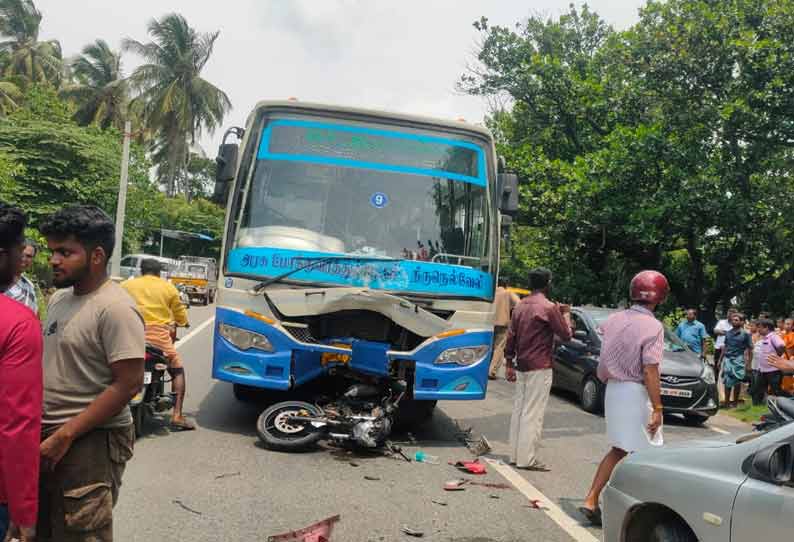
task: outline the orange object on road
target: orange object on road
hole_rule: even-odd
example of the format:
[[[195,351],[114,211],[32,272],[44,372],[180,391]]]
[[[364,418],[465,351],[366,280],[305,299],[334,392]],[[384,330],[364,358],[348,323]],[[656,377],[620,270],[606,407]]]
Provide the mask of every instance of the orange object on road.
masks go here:
[[[340,520],[340,516],[336,515],[295,531],[272,536],[268,537],[268,542],[330,542],[330,538],[334,524]]]

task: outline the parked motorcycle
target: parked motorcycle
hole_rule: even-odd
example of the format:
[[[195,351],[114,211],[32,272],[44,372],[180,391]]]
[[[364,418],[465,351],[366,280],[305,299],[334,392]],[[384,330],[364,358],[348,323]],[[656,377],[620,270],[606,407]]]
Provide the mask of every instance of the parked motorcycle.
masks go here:
[[[777,396],[770,396],[767,400],[767,405],[769,412],[763,415],[758,423],[754,424],[755,431],[766,432],[775,429],[794,420],[794,399]]]
[[[173,408],[175,397],[173,393],[166,393],[165,386],[171,380],[168,374],[168,359],[162,350],[151,345],[146,344],[144,381],[142,390],[131,400],[130,405],[135,429],[136,437],[142,436],[146,422],[157,413],[164,412]]]
[[[385,444],[393,426],[395,414],[407,388],[406,381],[393,380],[370,383],[360,382],[352,385],[340,396],[324,403],[316,404],[300,401],[287,401],[278,403],[265,410],[257,420],[257,432],[265,447],[272,450],[293,452],[308,449],[321,440],[330,440],[337,443],[345,443],[364,448],[375,448]]]

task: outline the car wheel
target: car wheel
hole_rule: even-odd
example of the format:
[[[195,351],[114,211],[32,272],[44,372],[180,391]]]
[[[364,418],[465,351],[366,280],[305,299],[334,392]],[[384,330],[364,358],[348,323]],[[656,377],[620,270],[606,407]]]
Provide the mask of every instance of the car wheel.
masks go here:
[[[587,376],[584,381],[580,393],[580,404],[585,411],[592,413],[596,413],[601,411],[603,407],[602,389],[597,380],[592,376]]]
[[[694,426],[702,426],[709,418],[708,416],[704,416],[697,414],[684,414],[684,420],[687,425]]]
[[[670,522],[656,525],[651,532],[648,541],[651,542],[697,542],[697,539],[689,527],[677,522]]]

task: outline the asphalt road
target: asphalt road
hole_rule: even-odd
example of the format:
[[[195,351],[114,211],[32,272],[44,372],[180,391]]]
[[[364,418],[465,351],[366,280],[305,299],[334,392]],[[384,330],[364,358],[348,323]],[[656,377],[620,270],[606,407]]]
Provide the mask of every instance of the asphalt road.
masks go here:
[[[148,435],[137,442],[134,459],[129,463],[115,517],[116,539],[126,542],[176,541],[266,541],[268,536],[300,528],[330,516],[340,515],[331,540],[342,542],[385,542],[415,540],[400,531],[404,526],[424,533],[422,540],[452,542],[508,542],[529,540],[590,542],[602,539],[598,529],[575,529],[581,519],[576,512],[606,446],[603,418],[580,411],[572,397],[552,395],[545,420],[541,457],[553,470],[548,473],[528,473],[493,464],[479,481],[511,483],[511,490],[470,487],[460,492],[443,492],[443,482],[460,476],[447,462],[471,457],[456,439],[457,425],[487,436],[493,446],[492,459],[504,458],[512,400],[511,384],[501,381],[491,383],[486,401],[441,403],[432,421],[411,436],[398,434],[410,454],[418,450],[440,457],[441,465],[411,463],[382,456],[354,456],[330,448],[302,454],[274,453],[259,447],[254,427],[261,408],[236,402],[229,384],[211,380],[212,325],[191,335],[179,348],[185,362],[188,385],[186,413],[198,422],[196,432],[169,433],[164,422],[151,424]],[[666,442],[708,438],[726,438],[744,432],[747,427],[729,418],[719,416],[706,427],[692,428],[669,418],[664,428]],[[554,510],[530,509],[525,479]],[[214,307],[189,309],[193,330],[213,316]],[[575,525],[566,532],[559,524]]]

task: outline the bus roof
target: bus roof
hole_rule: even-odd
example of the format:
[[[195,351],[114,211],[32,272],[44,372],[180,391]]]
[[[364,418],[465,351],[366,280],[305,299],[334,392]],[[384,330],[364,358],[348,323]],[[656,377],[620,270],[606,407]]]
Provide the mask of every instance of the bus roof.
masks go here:
[[[379,110],[349,107],[344,106],[287,100],[266,100],[258,102],[254,110],[254,114],[260,110],[273,108],[294,110],[295,112],[312,113],[337,113],[373,117],[385,120],[397,120],[456,130],[462,130],[475,133],[489,140],[493,139],[491,132],[485,127],[462,121],[451,120]]]

